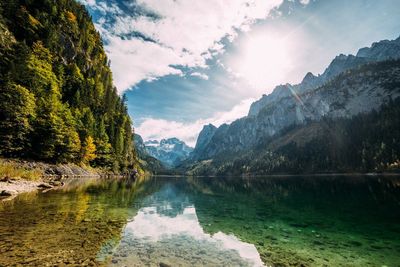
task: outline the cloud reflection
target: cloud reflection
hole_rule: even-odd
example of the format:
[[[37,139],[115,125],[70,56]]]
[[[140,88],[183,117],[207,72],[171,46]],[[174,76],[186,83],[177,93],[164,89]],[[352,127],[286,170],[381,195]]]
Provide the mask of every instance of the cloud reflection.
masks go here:
[[[230,260],[230,264],[245,266],[264,266],[254,245],[243,242],[233,235],[228,235],[219,231],[213,235],[205,233],[198,220],[195,207],[191,206],[184,208],[183,212],[173,217],[167,216],[157,213],[157,206],[141,208],[132,221],[128,223],[125,229],[124,236],[136,241],[142,245],[158,243],[162,246],[157,248],[162,250],[163,245],[168,246],[168,243],[174,243],[176,239],[180,240],[184,240],[184,246],[175,248],[185,254],[185,250],[189,250],[192,256],[197,256],[201,255],[203,262],[211,265],[218,264],[215,260],[213,254],[202,254],[202,250],[205,248],[213,253],[220,255],[227,253],[224,260]],[[134,247],[130,252],[135,252]],[[193,263],[185,263],[190,265]],[[230,256],[230,259],[225,258]]]

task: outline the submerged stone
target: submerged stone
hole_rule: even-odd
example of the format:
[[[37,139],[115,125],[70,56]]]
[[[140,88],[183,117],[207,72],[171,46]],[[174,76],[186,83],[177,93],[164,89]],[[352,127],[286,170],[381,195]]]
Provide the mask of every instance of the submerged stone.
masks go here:
[[[0,196],[9,197],[7,196],[12,196],[17,194],[17,191],[11,190],[3,190],[1,191],[0,192]]]

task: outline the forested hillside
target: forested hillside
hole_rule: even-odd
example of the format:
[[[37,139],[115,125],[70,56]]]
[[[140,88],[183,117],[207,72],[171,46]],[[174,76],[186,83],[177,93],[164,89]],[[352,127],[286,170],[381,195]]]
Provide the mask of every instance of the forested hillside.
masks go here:
[[[132,138],[132,127],[125,103],[125,99],[119,97],[113,83],[109,62],[103,48],[102,41],[92,22],[91,17],[83,6],[74,0],[9,0],[0,2],[0,155],[6,157],[27,158],[49,162],[64,163],[69,162],[90,164],[92,166],[109,168],[118,171],[135,165],[135,156]]]
[[[324,118],[316,123],[311,121],[303,125],[293,125],[283,130],[278,134],[263,140],[253,147],[240,153],[229,151],[219,155],[212,159],[202,161],[189,167],[189,173],[196,175],[224,175],[293,173],[291,174],[308,173],[344,172],[368,172],[400,170],[400,97],[382,107],[379,111],[375,110],[367,114],[359,114],[351,118]]]

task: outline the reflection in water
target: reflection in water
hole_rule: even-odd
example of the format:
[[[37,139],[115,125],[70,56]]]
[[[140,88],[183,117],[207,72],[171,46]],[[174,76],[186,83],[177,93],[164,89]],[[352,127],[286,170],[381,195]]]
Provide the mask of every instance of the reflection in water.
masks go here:
[[[129,181],[97,180],[82,179],[71,182],[61,190],[21,195],[11,201],[0,203],[0,266],[18,265],[22,264],[34,266],[72,264],[83,265],[138,266],[258,266],[262,265],[287,266],[400,266],[400,179],[396,177],[293,177],[228,178],[190,178],[156,177],[147,180]]]
[[[72,180],[66,187],[61,190],[44,193],[37,192],[18,196],[15,200],[0,203],[0,266],[6,266],[24,264],[24,265],[43,266],[45,262],[50,265],[70,264],[89,265],[97,265],[108,258],[98,258],[97,254],[103,247],[110,249],[110,245],[117,244],[120,238],[120,233],[126,222],[127,218],[134,215],[136,210],[127,207],[137,195],[137,188],[141,185],[140,180],[130,184],[114,181],[109,181],[94,179]]]
[[[160,190],[157,194],[156,202],[150,203],[145,201],[149,206],[140,209],[132,221],[128,223],[125,229],[121,245],[114,254],[113,265],[120,266],[134,266],[153,265],[157,266],[160,262],[173,266],[261,266],[263,265],[259,255],[254,245],[245,243],[241,241],[233,235],[228,235],[222,232],[218,232],[213,235],[205,233],[200,224],[197,217],[195,207],[189,203],[179,212],[173,210],[173,203],[168,202],[168,195],[171,194],[171,187],[166,186]],[[175,201],[182,198],[178,196]],[[165,194],[165,198],[161,197]]]

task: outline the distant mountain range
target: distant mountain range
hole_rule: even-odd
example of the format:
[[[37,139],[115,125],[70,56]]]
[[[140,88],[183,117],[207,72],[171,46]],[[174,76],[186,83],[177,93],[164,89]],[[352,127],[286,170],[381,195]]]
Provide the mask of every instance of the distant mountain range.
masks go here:
[[[212,125],[206,125],[200,133],[194,150],[190,157],[180,168],[192,174],[261,173],[271,173],[285,171],[278,166],[286,166],[286,170],[306,171],[369,170],[396,164],[400,150],[397,141],[382,140],[390,136],[370,137],[359,134],[359,138],[369,138],[359,145],[362,146],[370,145],[372,150],[375,145],[388,146],[389,142],[392,155],[381,160],[385,161],[362,165],[362,160],[376,161],[377,156],[371,155],[371,159],[366,158],[366,147],[355,147],[354,157],[360,159],[359,163],[346,166],[338,164],[323,168],[324,164],[309,160],[308,164],[300,160],[302,148],[320,139],[332,144],[326,150],[334,150],[333,146],[340,147],[334,138],[335,134],[347,142],[356,141],[347,136],[342,136],[336,130],[351,131],[351,126],[343,126],[352,120],[355,126],[368,127],[367,123],[381,125],[383,121],[372,116],[371,112],[381,112],[381,106],[385,105],[384,114],[390,114],[389,108],[395,114],[396,108],[393,103],[400,95],[400,38],[390,41],[386,40],[375,43],[370,47],[360,49],[356,55],[338,55],[321,75],[316,76],[311,73],[307,73],[301,83],[295,85],[287,84],[277,86],[270,95],[265,95],[251,105],[248,115],[228,125],[224,124],[217,128]],[[320,152],[319,157],[325,157],[324,161],[334,162],[343,151]],[[385,123],[396,123],[396,118],[387,118]],[[397,140],[400,135],[395,131],[392,137]],[[284,152],[279,149],[289,146],[292,148]],[[243,156],[251,153],[252,157],[244,159]],[[328,125],[334,126],[338,129],[329,129]],[[364,120],[360,125],[357,120]],[[265,167],[267,161],[272,163]],[[336,125],[340,120],[342,125]],[[289,162],[294,166],[288,167]],[[254,165],[255,160],[260,163]],[[290,133],[289,137],[284,135]]]
[[[163,163],[157,159],[153,157],[148,153],[144,144],[144,142],[141,136],[137,134],[134,134],[134,137],[135,151],[138,158],[139,163],[142,169],[153,174],[158,174],[167,172],[166,171],[166,169]]]
[[[160,141],[154,140],[150,140],[143,142],[143,140],[140,136],[136,134],[135,138],[136,148],[139,152],[139,155],[145,155],[150,156],[158,160],[167,168],[172,168],[180,164],[180,163],[188,158],[193,149],[185,144],[184,142],[176,138],[163,139]]]

